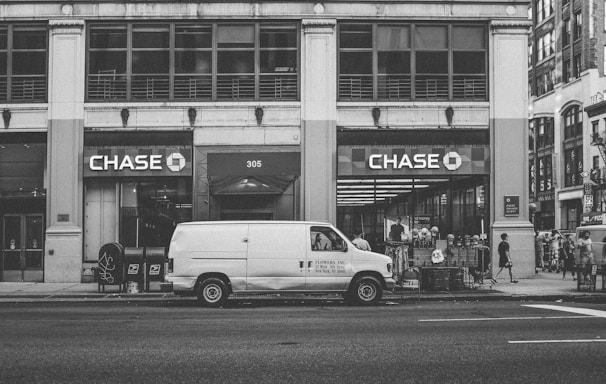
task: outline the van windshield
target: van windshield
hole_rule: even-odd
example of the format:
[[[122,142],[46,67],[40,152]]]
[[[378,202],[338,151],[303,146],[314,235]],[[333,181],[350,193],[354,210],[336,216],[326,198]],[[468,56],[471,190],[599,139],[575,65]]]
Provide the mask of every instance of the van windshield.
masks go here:
[[[346,249],[346,243],[332,228],[328,227],[316,226],[312,226],[310,230],[311,247],[313,251],[340,251]]]

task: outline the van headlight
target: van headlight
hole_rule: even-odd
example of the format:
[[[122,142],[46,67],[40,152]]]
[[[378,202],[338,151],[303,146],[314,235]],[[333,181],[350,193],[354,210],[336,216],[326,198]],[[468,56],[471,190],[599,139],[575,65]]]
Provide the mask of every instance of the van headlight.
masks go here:
[[[392,271],[392,265],[393,264],[389,263],[387,265],[387,270],[390,274]]]

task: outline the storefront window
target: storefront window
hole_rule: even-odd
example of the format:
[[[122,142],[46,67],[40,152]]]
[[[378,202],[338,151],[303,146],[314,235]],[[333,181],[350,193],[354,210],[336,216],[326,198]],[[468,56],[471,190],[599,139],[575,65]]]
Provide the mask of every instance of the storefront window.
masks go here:
[[[161,178],[153,180],[138,181],[125,181],[120,183],[120,243],[128,247],[168,247],[173,232],[176,224],[186,221],[191,221],[191,180],[184,178]]]
[[[340,100],[487,100],[486,80],[486,27],[479,25],[407,25],[343,23],[339,25],[339,83],[338,96]]]
[[[299,42],[297,25],[260,23],[238,24],[146,24],[132,23],[119,25],[103,24],[94,24],[89,28],[87,98],[91,101],[136,100],[296,100],[298,96],[298,62]]]
[[[11,102],[46,102],[47,75],[47,26],[26,26],[10,25],[0,25],[0,101]]]

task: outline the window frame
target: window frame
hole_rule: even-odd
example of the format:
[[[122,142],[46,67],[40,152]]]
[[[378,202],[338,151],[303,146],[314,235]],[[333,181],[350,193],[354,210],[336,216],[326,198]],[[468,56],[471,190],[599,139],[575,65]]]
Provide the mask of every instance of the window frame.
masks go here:
[[[49,52],[49,40],[48,25],[41,23],[0,23],[0,29],[6,32],[6,49],[0,50],[0,52],[6,54],[6,75],[0,75],[0,103],[46,103],[48,100],[48,74]],[[43,74],[26,74],[16,75],[14,72],[14,54],[22,52],[43,52],[45,57]],[[44,48],[14,48],[14,35],[20,31],[32,31],[43,32],[44,36]],[[23,83],[18,87],[17,83],[18,78],[22,78]],[[17,90],[21,87],[21,93],[22,97],[17,97]],[[28,89],[25,88],[29,85]]]
[[[489,58],[488,29],[486,24],[469,22],[440,22],[436,23],[426,22],[409,22],[405,23],[387,22],[374,22],[349,20],[337,23],[337,101],[489,101],[488,83],[489,79]],[[404,84],[396,82],[394,86],[397,90],[384,91],[381,87],[384,82],[378,79],[386,74],[379,73],[378,62],[380,53],[388,50],[379,49],[378,28],[384,26],[409,27],[409,48],[397,50],[410,52],[410,80]],[[372,85],[364,84],[359,92],[349,91],[342,91],[349,80],[354,81],[353,76],[341,72],[341,53],[350,51],[371,52],[372,58]],[[442,74],[431,74],[419,73],[417,69],[417,56],[418,52],[446,52],[448,70],[445,76],[447,84],[435,85],[435,94],[430,96],[419,83],[419,79],[429,76],[437,76]],[[418,49],[416,42],[417,27],[446,27],[446,48],[426,49]],[[371,26],[371,47],[359,48],[342,47],[341,42],[343,27],[352,25]],[[483,29],[483,48],[455,48],[453,40],[453,31],[454,27],[475,27]],[[454,57],[456,52],[478,52],[484,54],[484,64],[481,73],[454,73]],[[474,81],[471,82],[473,91],[466,93],[469,88],[468,84],[454,85],[457,77],[467,78],[471,81],[475,78],[480,78],[477,89]],[[402,91],[401,87],[408,87]],[[362,84],[361,79],[357,84]]]
[[[208,101],[299,101],[301,92],[301,24],[297,21],[286,20],[269,22],[253,21],[201,22],[189,21],[178,21],[156,22],[150,21],[108,22],[95,22],[87,25],[86,42],[86,102],[156,101],[161,102]],[[154,51],[158,48],[133,48],[133,27],[141,25],[152,27],[168,26],[169,31],[168,44],[168,89],[164,97],[134,98],[132,85],[133,75],[133,51]],[[110,91],[109,95],[95,96],[97,92],[92,84],[94,74],[90,73],[90,61],[91,46],[91,32],[96,28],[103,29],[111,27],[117,28],[127,26],[126,71],[125,91],[116,95]],[[263,95],[261,91],[260,54],[265,48],[260,47],[260,31],[265,26],[291,28],[296,34],[295,47],[276,47],[276,50],[289,50],[296,51],[296,67],[285,76],[291,79],[282,84],[280,73],[276,73],[275,86]],[[225,94],[232,97],[221,97],[218,88],[218,77],[221,75],[217,67],[218,56],[221,51],[238,51],[243,49],[253,51],[253,69],[254,73],[253,92],[248,91],[247,97],[237,97],[235,85],[231,84],[225,90]],[[217,31],[219,26],[252,24],[254,32],[253,48],[219,48]],[[181,73],[176,71],[176,57],[178,52],[210,52],[211,62],[211,73]],[[211,39],[211,47],[177,47],[177,28],[188,27],[210,27]]]

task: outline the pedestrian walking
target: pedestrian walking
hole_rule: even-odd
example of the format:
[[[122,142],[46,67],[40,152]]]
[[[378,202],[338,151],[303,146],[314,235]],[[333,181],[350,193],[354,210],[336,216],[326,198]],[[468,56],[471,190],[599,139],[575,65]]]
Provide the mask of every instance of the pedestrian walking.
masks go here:
[[[501,238],[502,240],[498,247],[499,261],[499,265],[500,269],[496,274],[491,280],[493,284],[497,283],[496,279],[503,270],[505,268],[509,269],[508,270],[511,284],[519,282],[513,279],[512,270],[513,265],[510,254],[510,246],[508,241],[509,239],[507,233],[502,233]]]
[[[583,273],[585,280],[589,272],[590,273],[593,263],[592,242],[590,235],[590,231],[585,230],[582,236],[577,242],[577,248],[579,248],[580,252],[581,269]],[[580,280],[580,270],[578,276]]]
[[[362,235],[360,230],[354,232],[354,238],[352,242],[358,249],[366,251],[371,251],[371,248],[369,244],[366,240],[361,237]]]
[[[560,272],[559,258],[560,254],[560,244],[562,237],[561,233],[554,229],[548,239],[549,243],[549,272],[556,270],[556,274]]]
[[[575,245],[571,235],[567,235],[565,241],[563,245],[563,250],[562,254],[564,258],[563,261],[563,268],[562,266],[563,278],[561,279],[565,280],[567,271],[571,272],[572,278],[573,276],[573,281],[576,280],[574,267],[575,249]]]
[[[535,274],[538,274],[538,269],[545,270],[544,261],[544,248],[543,244],[545,240],[544,236],[537,231],[535,231]]]

